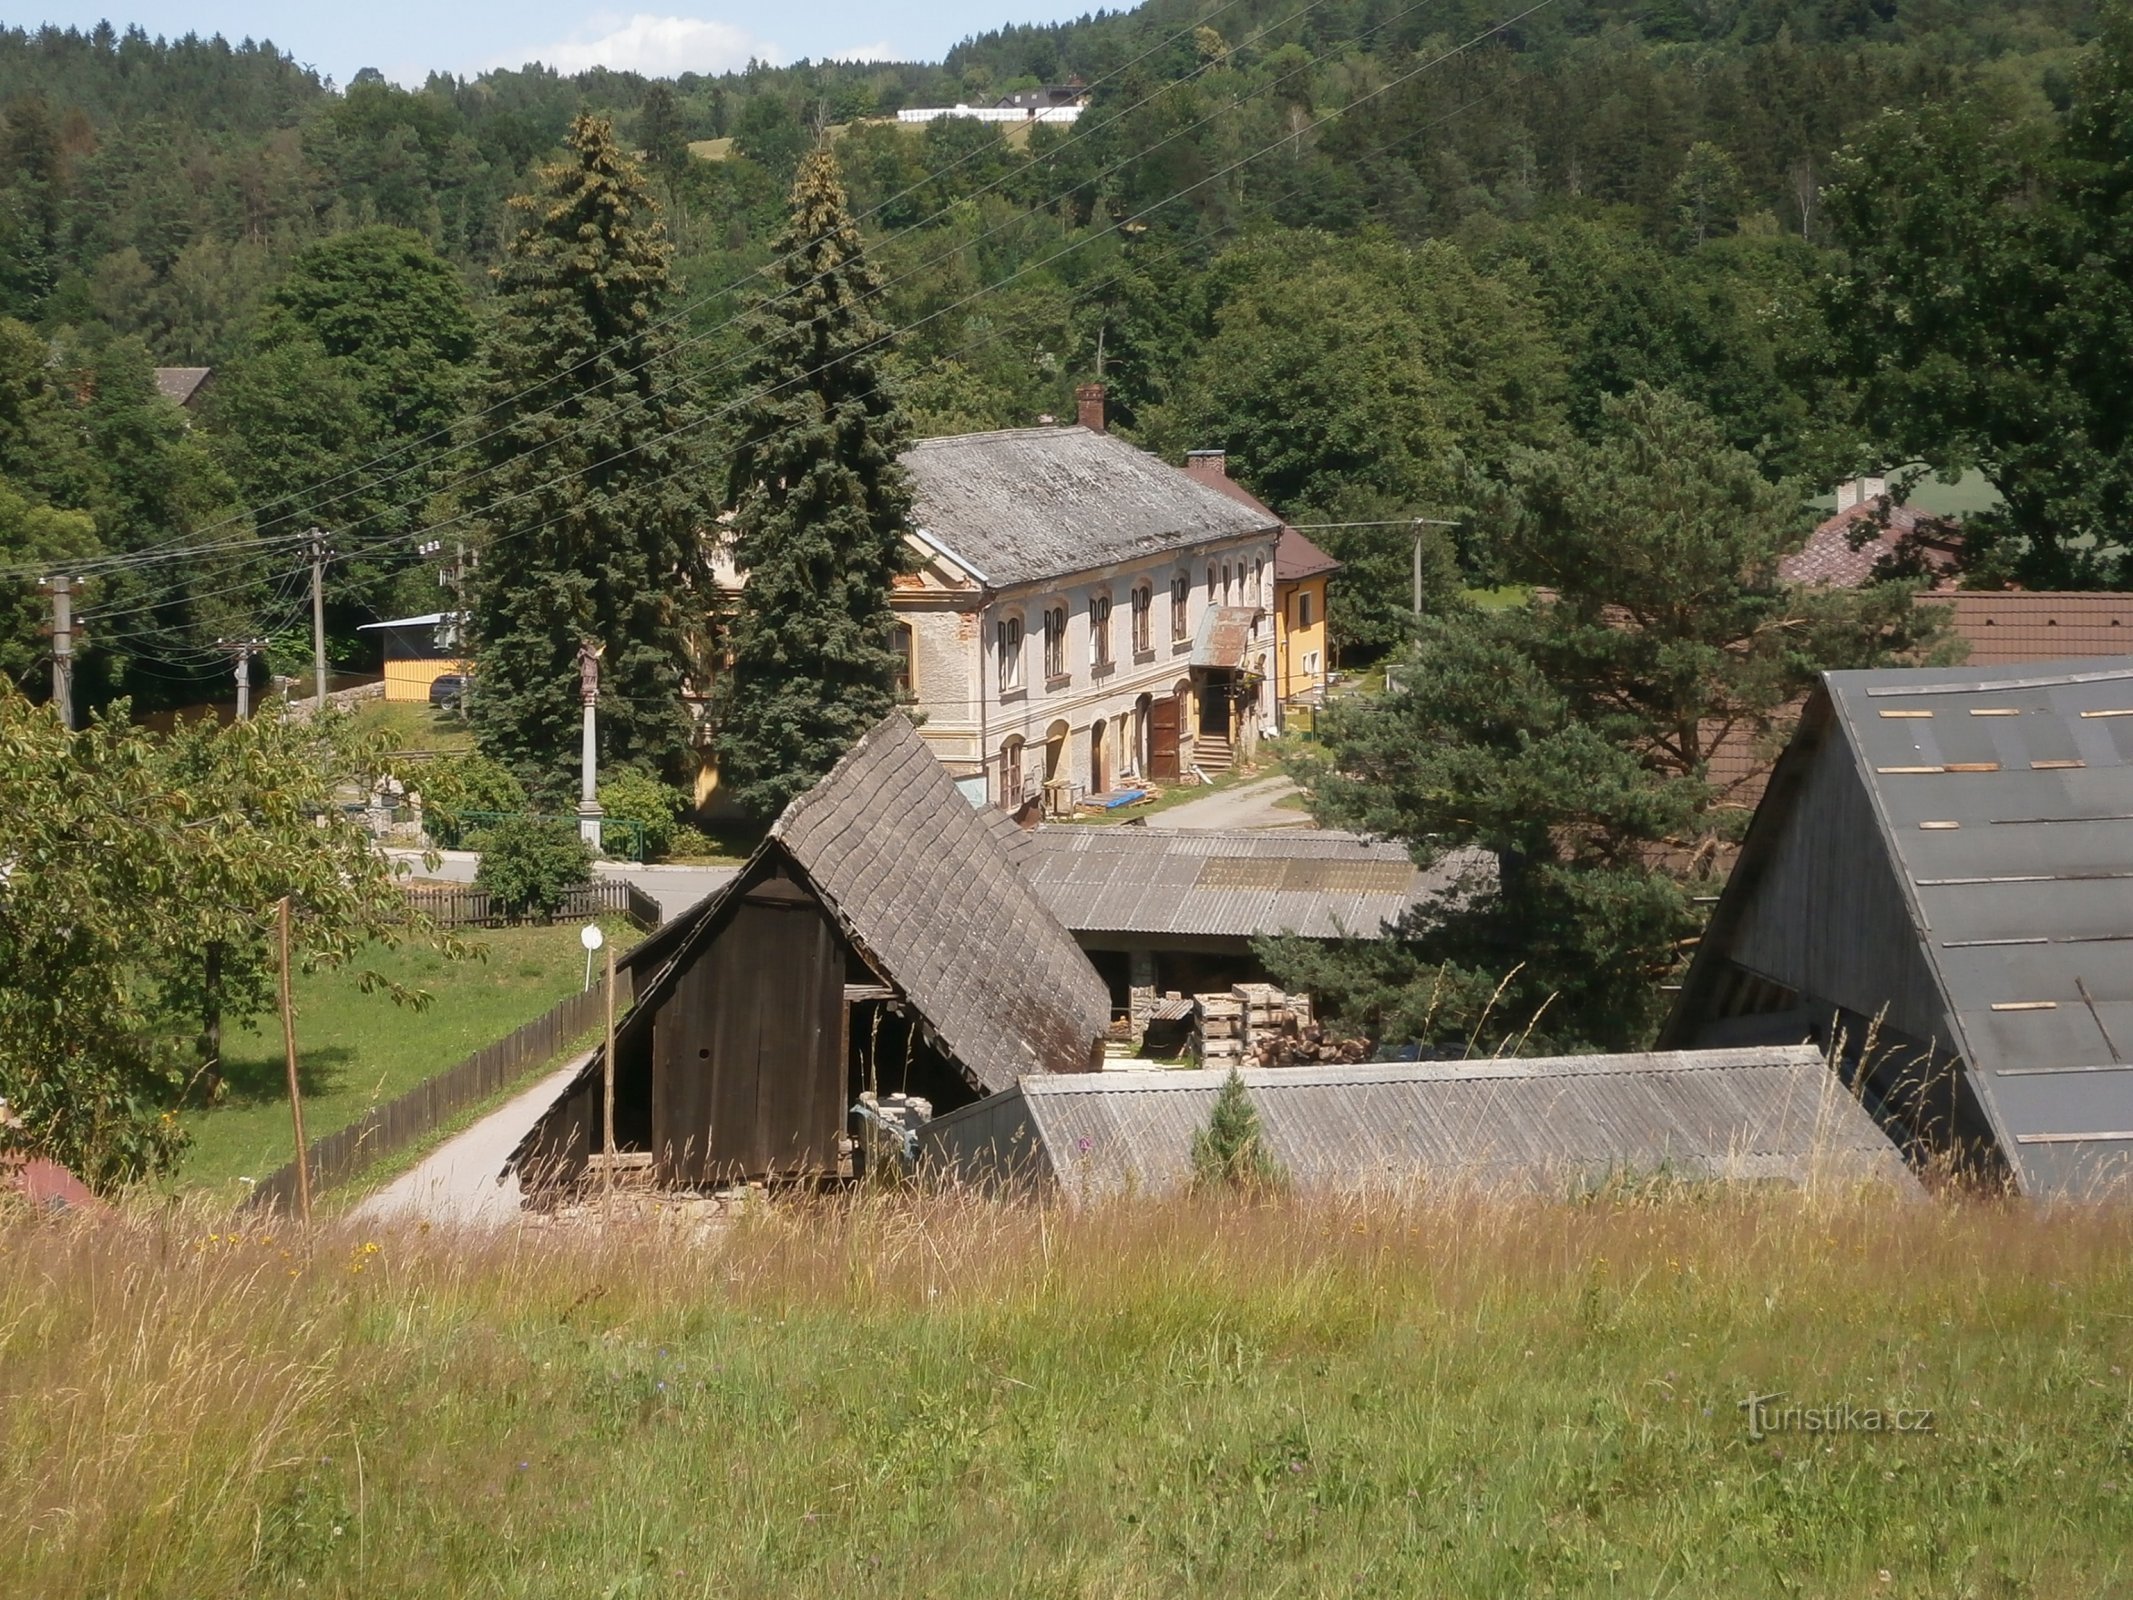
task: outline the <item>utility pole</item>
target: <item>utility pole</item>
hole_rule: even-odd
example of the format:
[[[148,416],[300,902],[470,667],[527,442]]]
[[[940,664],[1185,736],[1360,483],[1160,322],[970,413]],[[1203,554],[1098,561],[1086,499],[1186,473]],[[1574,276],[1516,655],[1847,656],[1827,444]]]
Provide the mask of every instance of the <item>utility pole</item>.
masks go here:
[[[451,642],[457,668],[468,680],[460,695],[459,712],[463,720],[468,714],[472,690],[470,664],[466,657],[468,628],[467,579],[477,562],[469,555],[465,540],[456,540],[450,560],[440,560],[438,579],[440,587],[449,591],[453,599]],[[442,556],[443,541],[433,539],[418,548],[421,556]]]
[[[1415,619],[1419,624],[1423,613],[1423,549],[1424,529],[1428,527],[1459,527],[1459,522],[1415,517],[1412,521],[1414,533],[1412,559],[1412,608]]]
[[[75,630],[72,617],[73,579],[65,575],[46,579],[43,586],[51,593],[53,609],[52,634],[52,698],[59,711],[64,727],[74,728],[72,683]]]
[[[279,1002],[285,1047],[285,1063],[296,1153],[296,1169],[300,1217],[307,1227],[311,1220],[311,1195],[307,1144],[303,1122],[290,984],[291,907],[289,897],[283,896],[278,903]]]
[[[325,709],[328,683],[323,598],[323,568],[330,554],[324,530],[314,527],[308,531],[311,566],[311,592],[314,652],[315,712],[322,715]]]
[[[267,649],[266,641],[255,638],[242,639],[225,639],[217,641],[217,648],[232,655],[237,698],[236,720],[241,721],[248,720],[250,713],[250,661]]]
[[[599,681],[599,664],[605,648],[585,639],[579,653],[582,711],[581,768],[581,796],[578,808],[581,838],[596,850],[601,849],[603,810],[597,799],[596,713]]]

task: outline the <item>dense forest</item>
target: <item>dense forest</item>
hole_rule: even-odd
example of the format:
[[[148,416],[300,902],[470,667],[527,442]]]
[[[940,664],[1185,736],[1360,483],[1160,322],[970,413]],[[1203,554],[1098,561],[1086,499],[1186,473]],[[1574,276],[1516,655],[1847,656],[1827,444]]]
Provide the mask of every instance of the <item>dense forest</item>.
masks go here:
[[[650,172],[674,253],[676,404],[702,434],[702,515],[719,510],[727,478],[716,464],[747,396],[747,314],[768,292],[795,168],[829,140],[882,282],[885,370],[919,433],[1014,425],[1070,410],[1073,385],[1101,376],[1117,427],[1160,451],[1226,445],[1239,475],[1295,520],[1367,523],[1424,515],[1462,523],[1443,581],[1493,579],[1492,509],[1526,458],[1595,438],[1612,401],[1646,384],[1684,400],[1796,497],[1862,468],[1909,461],[1987,472],[2009,504],[1980,530],[1982,576],[2116,583],[2107,531],[2127,505],[2114,376],[2103,373],[2037,423],[2032,395],[1980,392],[1979,372],[2008,366],[2048,389],[2064,349],[2107,334],[2116,302],[2084,287],[2119,190],[2118,84],[2089,64],[2103,21],[2082,0],[1542,0],[1155,0],[1137,10],[969,39],[938,64],[807,64],[669,81],[527,69],[399,88],[372,71],[335,87],[266,43],[0,28],[0,667],[35,691],[44,654],[37,578],[60,562],[88,574],[81,699],[181,703],[228,671],[219,638],[265,636],[277,672],[306,659],[306,532],[327,529],[335,651],[353,654],[358,622],[436,606],[485,463],[480,353],[511,213],[579,112],[607,115]],[[1352,567],[1337,625],[1349,652],[1380,651],[1400,639],[1405,539],[1363,527],[1325,535]],[[971,103],[1062,80],[1086,84],[1093,104],[1076,125],[1003,128],[964,118],[898,126],[898,107]],[[157,394],[155,366],[213,366],[216,380],[191,412]],[[2017,351],[2003,313],[2014,293],[2046,307]],[[2081,450],[2041,462],[2042,436]]]

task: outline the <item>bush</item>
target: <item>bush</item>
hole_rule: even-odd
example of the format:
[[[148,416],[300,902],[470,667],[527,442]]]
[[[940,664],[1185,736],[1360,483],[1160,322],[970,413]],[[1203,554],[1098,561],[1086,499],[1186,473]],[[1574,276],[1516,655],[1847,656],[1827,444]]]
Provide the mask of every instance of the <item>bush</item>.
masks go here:
[[[488,829],[475,882],[512,915],[535,913],[553,916],[570,892],[590,883],[593,854],[570,822],[511,815]]]
[[[1256,1193],[1274,1193],[1286,1188],[1285,1175],[1264,1145],[1257,1112],[1237,1069],[1233,1066],[1217,1097],[1207,1127],[1194,1135],[1191,1153],[1193,1187],[1204,1190],[1227,1188]]]
[[[520,813],[528,808],[527,792],[513,773],[499,762],[476,752],[419,763],[410,763],[394,772],[400,780],[423,797],[425,823],[433,837],[458,834],[464,812]]]
[[[607,817],[641,824],[645,859],[650,860],[666,856],[672,847],[684,798],[675,788],[640,771],[625,768],[599,784],[596,794]]]

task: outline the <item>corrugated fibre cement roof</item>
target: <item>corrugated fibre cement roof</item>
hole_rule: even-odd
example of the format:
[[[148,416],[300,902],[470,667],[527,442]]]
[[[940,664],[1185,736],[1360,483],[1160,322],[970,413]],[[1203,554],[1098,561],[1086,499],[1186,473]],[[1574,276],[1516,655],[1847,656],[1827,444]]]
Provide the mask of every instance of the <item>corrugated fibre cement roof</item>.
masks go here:
[[[1972,1086],[2025,1193],[2080,1196],[2118,1188],[2133,1176],[2133,840],[2133,659],[2089,659],[2011,667],[1834,673],[1826,679],[1942,990]]]
[[[1916,1183],[1893,1145],[1808,1045],[1634,1055],[1243,1069],[1270,1153],[1299,1189],[1355,1191],[1422,1183],[1568,1192],[1612,1174],[1805,1183],[1879,1181],[1915,1193]],[[1029,1154],[1074,1199],[1169,1190],[1189,1180],[1192,1136],[1205,1126],[1226,1071],[1132,1069],[1025,1080],[1014,1092],[941,1119],[927,1129],[927,1145],[942,1157],[970,1156],[984,1140],[1035,1142]]]
[[[1453,852],[1425,871],[1415,866],[1403,846],[1321,830],[1282,830],[1263,833],[1058,825],[1035,829],[1024,869],[1037,893],[1069,928],[1081,933],[1173,934],[1234,937],[1292,934],[1318,938],[1377,938],[1419,904],[1465,892],[1493,878],[1495,859],[1483,851]]]

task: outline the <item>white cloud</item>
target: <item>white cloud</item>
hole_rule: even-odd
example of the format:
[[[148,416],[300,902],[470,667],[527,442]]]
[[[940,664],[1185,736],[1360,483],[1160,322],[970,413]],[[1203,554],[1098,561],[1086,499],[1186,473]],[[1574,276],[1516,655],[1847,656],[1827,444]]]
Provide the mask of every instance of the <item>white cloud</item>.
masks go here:
[[[857,45],[831,52],[824,59],[828,61],[864,63],[873,62],[898,61],[909,59],[908,53],[899,50],[891,41],[882,40],[871,43]]]
[[[638,13],[625,19],[611,13],[596,14],[573,38],[491,61],[491,66],[518,65],[535,59],[567,75],[599,66],[657,76],[671,76],[686,72],[715,73],[742,68],[753,58],[775,63],[784,59],[776,44],[730,24],[714,20]]]

